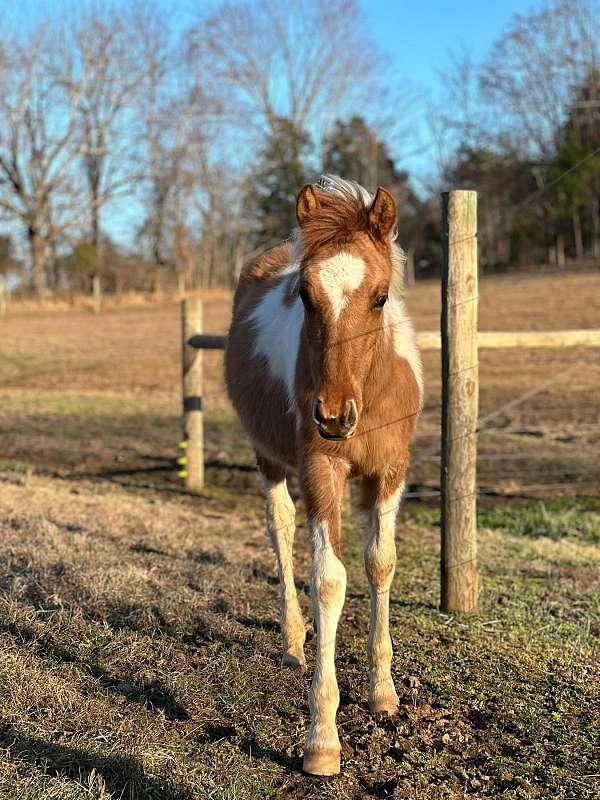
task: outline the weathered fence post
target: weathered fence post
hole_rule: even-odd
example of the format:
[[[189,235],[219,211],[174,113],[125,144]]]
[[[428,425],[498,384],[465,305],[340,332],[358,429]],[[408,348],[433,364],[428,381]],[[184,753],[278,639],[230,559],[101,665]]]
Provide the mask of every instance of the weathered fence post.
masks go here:
[[[473,191],[451,191],[442,194],[442,217],[443,251],[441,332],[442,338],[442,449],[441,474],[441,609],[448,612],[468,612],[476,609],[478,598],[476,495],[476,473],[478,402],[478,357],[477,334],[478,284],[477,255],[477,193]]]
[[[102,299],[101,280],[99,275],[95,274],[92,277],[93,310],[96,314],[100,313],[102,304]]]
[[[183,392],[183,438],[187,442],[186,453],[187,462],[184,470],[186,489],[198,492],[204,485],[204,459],[202,396],[203,373],[203,354],[201,349],[194,348],[188,344],[191,337],[202,332],[203,322],[202,300],[195,298],[182,301],[182,370]]]

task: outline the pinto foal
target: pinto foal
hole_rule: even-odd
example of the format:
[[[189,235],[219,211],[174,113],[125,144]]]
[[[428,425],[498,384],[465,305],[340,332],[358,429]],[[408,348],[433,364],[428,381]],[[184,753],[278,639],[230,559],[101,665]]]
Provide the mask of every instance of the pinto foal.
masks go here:
[[[298,195],[296,209],[299,226],[291,240],[264,253],[243,269],[237,289],[226,355],[226,380],[231,400],[254,446],[266,501],[267,525],[279,568],[283,664],[304,669],[305,626],[295,590],[292,556],[295,510],[286,485],[287,472],[297,469],[306,503],[313,544],[311,588],[317,631],[315,670],[310,692],[311,724],[305,745],[303,770],[311,774],[330,775],[340,771],[340,745],[335,720],[339,699],[334,660],[336,631],[345,598],[346,572],[341,559],[341,503],[346,479],[361,477],[363,506],[371,513],[364,558],[370,588],[371,612],[368,651],[370,670],[369,706],[373,712],[395,712],[399,703],[391,675],[392,646],[389,631],[389,592],[395,566],[394,524],[409,460],[409,448],[422,402],[422,369],[414,334],[402,300],[402,252],[393,242],[396,223],[395,200],[381,187],[374,196],[358,185],[333,176],[323,176],[317,185],[306,185]]]

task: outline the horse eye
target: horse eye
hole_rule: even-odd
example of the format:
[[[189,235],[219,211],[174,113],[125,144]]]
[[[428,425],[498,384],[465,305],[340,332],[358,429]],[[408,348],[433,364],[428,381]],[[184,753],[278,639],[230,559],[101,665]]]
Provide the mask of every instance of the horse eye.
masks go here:
[[[299,291],[299,295],[301,300],[303,304],[306,308],[311,308],[311,301],[310,296],[305,287],[301,287]]]
[[[378,309],[383,307],[387,301],[388,299],[388,295],[384,294],[385,295],[379,295],[377,298],[375,302],[374,307]]]

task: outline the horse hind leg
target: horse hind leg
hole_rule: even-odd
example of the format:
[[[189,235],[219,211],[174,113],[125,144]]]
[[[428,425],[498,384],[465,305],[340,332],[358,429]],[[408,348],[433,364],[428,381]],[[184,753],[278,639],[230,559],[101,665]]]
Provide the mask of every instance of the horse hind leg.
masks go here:
[[[295,529],[295,508],[287,488],[286,477],[283,469],[257,455],[261,486],[265,497],[267,529],[276,557],[278,569],[280,593],[280,623],[283,642],[283,650],[282,665],[305,671],[304,645],[306,630],[295,587],[293,567],[293,548]]]

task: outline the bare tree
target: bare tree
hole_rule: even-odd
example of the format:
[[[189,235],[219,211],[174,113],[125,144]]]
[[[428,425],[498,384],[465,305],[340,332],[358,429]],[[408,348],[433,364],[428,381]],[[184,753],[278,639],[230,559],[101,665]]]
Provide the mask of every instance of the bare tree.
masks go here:
[[[30,255],[31,282],[39,296],[45,291],[44,271],[51,252],[51,242],[73,219],[74,204],[66,201],[65,194],[74,184],[73,168],[79,152],[78,103],[81,96],[80,82],[74,82],[68,91],[63,80],[56,80],[57,63],[62,55],[46,30],[40,28],[29,41],[5,41],[0,78],[0,207],[25,229]]]
[[[136,80],[135,64],[128,56],[131,43],[123,26],[108,14],[104,18],[79,16],[73,23],[71,15],[53,25],[41,25],[28,37],[5,42],[0,75],[0,207],[25,229],[29,248],[31,283],[37,294],[42,296],[46,287],[46,273],[65,237],[79,235],[88,224],[95,247],[100,243],[100,210],[126,184],[124,115]],[[81,203],[81,197],[87,195],[88,203]]]
[[[167,19],[159,11],[138,16],[137,28],[140,39],[140,53],[143,70],[138,101],[141,137],[147,166],[145,199],[146,215],[141,233],[149,243],[150,254],[159,276],[162,268],[170,267],[189,276],[191,272],[193,238],[187,230],[193,193],[202,190],[206,168],[206,145],[214,135],[214,121],[219,118],[220,104],[206,89],[202,74],[189,70],[180,36],[172,29]]]
[[[380,91],[385,74],[375,48],[365,35],[363,14],[356,0],[290,0],[284,3],[277,0],[260,0],[256,3],[222,2],[213,13],[205,14],[190,34],[191,50],[198,68],[211,75],[214,82],[219,84],[231,121],[251,127],[263,134],[274,127],[278,118],[285,117],[300,129],[309,130],[316,141],[337,117],[343,117],[357,106],[373,104]]]
[[[494,112],[495,126],[488,132],[519,152],[542,159],[549,159],[556,151],[562,125],[574,88],[582,85],[590,69],[597,61],[600,32],[600,8],[595,0],[550,0],[542,4],[538,10],[524,15],[515,15],[508,27],[496,44],[490,56],[482,65],[479,72],[480,101]]]
[[[80,130],[81,153],[88,194],[89,238],[96,253],[96,268],[102,263],[101,211],[106,204],[131,188],[141,177],[142,171],[132,151],[135,103],[139,85],[143,78],[143,65],[140,59],[139,37],[130,15],[109,4],[101,6],[93,4],[75,7],[69,15],[66,37],[71,44],[72,56],[76,67],[87,73],[79,94],[78,110]],[[76,89],[72,86],[68,89],[72,92]]]
[[[550,252],[562,241],[565,225],[571,225],[574,251],[579,258],[584,254],[583,204],[588,204],[592,242],[600,228],[600,209],[596,177],[589,158],[597,145],[598,97],[597,83],[600,35],[600,6],[597,0],[542,0],[537,7],[525,14],[515,14],[487,57],[479,65],[466,56],[456,62],[445,82],[445,95],[434,121],[442,155],[441,174],[456,173],[464,153],[470,153],[494,166],[490,173],[472,177],[469,185],[487,193],[491,201],[481,214],[490,213],[498,198],[508,197],[503,175],[513,174],[512,163],[522,165],[512,179],[512,189],[528,187],[533,201],[526,234],[525,227],[518,237],[532,241],[534,227]],[[515,219],[508,208],[503,210],[503,217],[510,229],[524,219],[521,207]],[[491,219],[490,232],[498,230],[498,224]],[[512,205],[519,200],[510,190]],[[495,192],[491,189],[496,178],[499,182]]]

